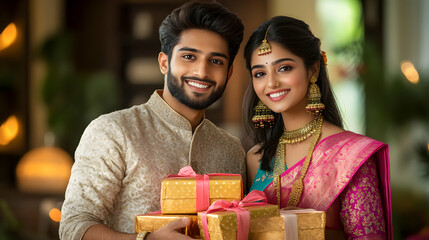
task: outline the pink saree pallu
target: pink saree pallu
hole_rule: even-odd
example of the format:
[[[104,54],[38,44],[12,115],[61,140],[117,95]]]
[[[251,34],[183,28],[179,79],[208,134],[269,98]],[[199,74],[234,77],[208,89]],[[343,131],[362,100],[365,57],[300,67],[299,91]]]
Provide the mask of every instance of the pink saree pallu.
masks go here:
[[[298,205],[299,208],[310,208],[320,211],[326,211],[336,199],[340,197],[341,207],[340,214],[346,235],[350,238],[357,239],[393,239],[392,232],[392,220],[389,163],[388,154],[388,145],[365,136],[346,131],[328,137],[322,140],[316,145],[308,171],[304,179],[304,189]],[[304,159],[288,169],[280,175],[280,190],[281,208],[286,207],[292,186],[299,176]],[[277,204],[277,191],[271,182],[264,191],[266,194],[268,203]]]

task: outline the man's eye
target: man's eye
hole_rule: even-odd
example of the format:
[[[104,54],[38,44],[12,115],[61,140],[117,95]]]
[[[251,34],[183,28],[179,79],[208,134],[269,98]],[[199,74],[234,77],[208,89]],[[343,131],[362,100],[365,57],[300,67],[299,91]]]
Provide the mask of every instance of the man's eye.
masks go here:
[[[191,60],[196,58],[192,55],[186,54],[188,55],[185,55],[182,57],[188,60]]]
[[[217,65],[221,65],[224,63],[220,60],[216,59],[212,59],[211,62]]]

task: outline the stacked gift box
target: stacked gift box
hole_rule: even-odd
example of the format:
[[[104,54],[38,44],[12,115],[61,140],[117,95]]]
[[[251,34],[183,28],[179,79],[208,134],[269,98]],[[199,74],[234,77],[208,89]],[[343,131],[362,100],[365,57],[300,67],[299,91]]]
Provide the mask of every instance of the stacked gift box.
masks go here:
[[[197,175],[188,167],[178,175],[169,175],[163,180],[161,188],[161,211],[135,216],[135,229],[136,233],[143,231],[153,232],[170,222],[185,217],[191,218],[191,224],[180,232],[194,238],[217,240],[252,239],[258,240],[269,239],[297,239],[296,235],[300,239],[324,239],[325,219],[325,212],[310,210],[279,210],[277,205],[267,204],[264,193],[260,191],[252,191],[243,200],[242,195],[242,185],[241,174],[219,174]]]

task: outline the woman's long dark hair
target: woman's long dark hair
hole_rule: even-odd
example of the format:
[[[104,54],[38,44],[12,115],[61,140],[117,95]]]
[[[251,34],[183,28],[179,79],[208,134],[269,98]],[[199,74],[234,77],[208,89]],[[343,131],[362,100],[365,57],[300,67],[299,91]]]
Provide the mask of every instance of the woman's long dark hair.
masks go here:
[[[326,107],[322,113],[324,120],[329,122],[342,128],[343,124],[335,99],[332,92],[323,58],[321,54],[320,45],[320,39],[314,36],[306,23],[300,20],[284,16],[277,16],[265,22],[254,31],[245,46],[244,55],[246,62],[246,67],[251,74],[250,65],[252,54],[259,46],[264,38],[268,27],[270,26],[267,36],[267,42],[275,42],[291,52],[295,55],[303,59],[306,69],[310,69],[318,60],[320,63],[320,70],[317,83],[321,91],[322,95],[321,101]],[[280,113],[274,113],[275,123],[272,128],[254,128],[252,117],[254,114],[254,108],[259,100],[253,88],[253,81],[250,81],[243,100],[243,119],[246,130],[250,135],[254,144],[259,144],[260,147],[257,153],[262,153],[261,164],[261,170],[270,171],[274,168],[271,164],[271,160],[274,155],[284,127],[282,117]]]

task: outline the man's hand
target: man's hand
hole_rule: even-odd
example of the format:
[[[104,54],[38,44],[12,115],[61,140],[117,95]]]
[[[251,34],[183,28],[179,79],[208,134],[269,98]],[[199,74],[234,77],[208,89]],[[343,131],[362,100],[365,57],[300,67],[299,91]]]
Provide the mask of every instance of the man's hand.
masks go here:
[[[186,217],[185,217],[169,223],[163,227],[154,232],[149,234],[146,238],[146,240],[165,240],[169,239],[180,240],[188,240],[193,239],[189,237],[180,233],[179,230],[187,226],[191,223],[190,219]]]

